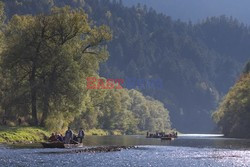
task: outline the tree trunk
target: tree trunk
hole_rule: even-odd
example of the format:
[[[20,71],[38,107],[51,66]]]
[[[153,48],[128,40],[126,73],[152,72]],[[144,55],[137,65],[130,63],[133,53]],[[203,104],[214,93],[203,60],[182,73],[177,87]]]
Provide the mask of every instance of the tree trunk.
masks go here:
[[[37,110],[37,105],[36,107],[37,101],[36,103],[37,99],[36,96],[36,92],[35,88],[31,88],[31,98],[32,112],[33,125],[37,126],[38,125]]]
[[[49,111],[49,103],[50,95],[48,91],[45,91],[45,95],[43,96],[45,96],[43,102],[43,113],[40,125],[43,126],[45,126],[45,121],[48,115]]]
[[[37,126],[38,125],[37,110],[37,93],[35,81],[35,76],[36,66],[34,62],[33,63],[32,68],[32,72],[30,78],[30,87],[31,99],[32,113],[33,125]]]
[[[50,75],[48,82],[48,84],[46,84],[46,79],[44,82],[44,91],[43,108],[43,113],[40,126],[45,126],[45,121],[48,116],[49,112],[49,103],[52,92],[54,88],[54,82],[56,78],[55,79],[56,71],[56,67],[55,65]]]

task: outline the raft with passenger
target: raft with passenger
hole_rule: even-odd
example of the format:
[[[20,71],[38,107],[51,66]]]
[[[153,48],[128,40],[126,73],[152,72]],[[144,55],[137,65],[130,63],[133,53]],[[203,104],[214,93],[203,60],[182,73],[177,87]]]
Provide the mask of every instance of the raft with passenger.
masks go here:
[[[173,132],[168,134],[166,134],[163,132],[157,133],[159,132],[153,133],[151,133],[147,132],[146,138],[160,138],[162,140],[173,140],[178,137],[178,136],[177,132]]]
[[[48,142],[43,142],[41,143],[44,148],[72,148],[81,147],[83,146],[82,142],[84,138],[85,134],[84,133],[83,128],[80,128],[77,137],[70,128],[69,126],[68,129],[65,134],[65,136],[62,136],[62,134],[52,133],[48,140]]]

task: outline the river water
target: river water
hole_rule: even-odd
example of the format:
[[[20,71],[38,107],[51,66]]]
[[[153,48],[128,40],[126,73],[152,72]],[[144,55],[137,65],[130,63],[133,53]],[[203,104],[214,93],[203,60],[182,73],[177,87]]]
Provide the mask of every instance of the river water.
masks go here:
[[[0,167],[17,166],[40,166],[49,167],[56,166],[60,167],[65,166],[71,167],[94,166],[103,166],[107,167],[118,166],[157,166],[164,167],[168,166],[187,167],[221,167],[240,166],[238,167],[250,166],[250,140],[238,139],[230,139],[217,135],[196,135],[184,135],[173,141],[162,141],[158,139],[147,139],[143,136],[106,136],[102,137],[94,136],[87,136],[84,142],[85,146],[114,145],[135,145],[139,147],[135,149],[124,150],[116,152],[88,153],[75,153],[51,154],[51,152],[58,152],[65,151],[65,149],[45,149],[38,146],[30,148],[24,147],[12,147],[0,145]]]

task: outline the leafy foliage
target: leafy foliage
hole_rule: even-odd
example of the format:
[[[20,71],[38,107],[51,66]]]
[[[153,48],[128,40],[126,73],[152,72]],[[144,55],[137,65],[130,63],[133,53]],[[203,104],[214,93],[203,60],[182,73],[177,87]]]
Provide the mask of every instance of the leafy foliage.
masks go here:
[[[89,90],[86,95],[84,99],[84,108],[80,116],[75,118],[72,124],[73,127],[84,127],[87,129],[91,129],[96,128],[113,130],[117,129],[123,132],[128,134],[132,134],[138,131],[164,131],[168,129],[171,129],[171,125],[168,113],[168,110],[164,108],[164,105],[160,102],[148,97],[144,97],[141,93],[135,90],[119,89],[114,89],[112,90]]]
[[[216,112],[213,115],[213,117],[216,122],[226,136],[235,137],[245,137],[249,138],[250,137],[249,132],[250,122],[249,124],[250,114],[250,74],[249,72],[247,73],[242,75],[238,82],[234,85],[227,95],[224,98]]]
[[[44,141],[46,137],[50,135],[49,133],[42,128],[36,127],[9,127],[1,126],[0,129],[0,143],[14,143],[19,142],[26,143],[35,142],[39,142]]]

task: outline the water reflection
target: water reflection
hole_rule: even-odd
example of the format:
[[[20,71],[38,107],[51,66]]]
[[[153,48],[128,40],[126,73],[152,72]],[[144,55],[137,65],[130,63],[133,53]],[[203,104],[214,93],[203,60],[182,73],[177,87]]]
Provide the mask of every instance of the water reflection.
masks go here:
[[[97,146],[104,145],[154,145],[175,146],[189,147],[208,148],[214,148],[235,149],[250,149],[250,140],[244,139],[225,138],[221,135],[201,135],[195,134],[197,135],[182,135],[180,136],[176,139],[172,141],[161,141],[160,139],[146,138],[145,137],[145,136],[95,136],[87,136],[84,141],[84,145],[88,146],[99,145]]]

